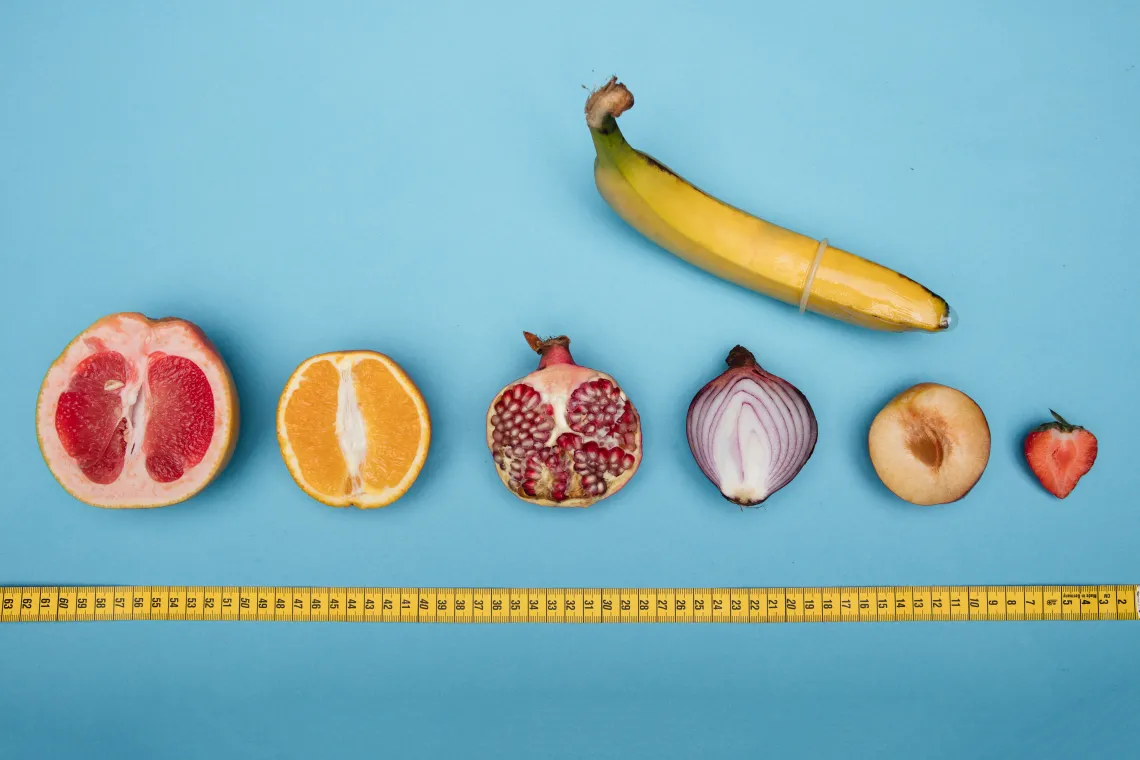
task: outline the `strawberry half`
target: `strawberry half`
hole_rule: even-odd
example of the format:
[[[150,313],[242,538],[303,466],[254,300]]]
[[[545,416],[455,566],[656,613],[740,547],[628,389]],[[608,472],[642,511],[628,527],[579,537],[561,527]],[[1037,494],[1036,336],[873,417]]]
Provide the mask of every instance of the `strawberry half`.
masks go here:
[[[1028,434],[1024,443],[1024,452],[1029,466],[1045,488],[1055,496],[1063,499],[1074,489],[1078,482],[1093,466],[1098,452],[1098,443],[1096,437],[1083,427],[1071,425],[1050,409],[1055,421],[1040,425]]]

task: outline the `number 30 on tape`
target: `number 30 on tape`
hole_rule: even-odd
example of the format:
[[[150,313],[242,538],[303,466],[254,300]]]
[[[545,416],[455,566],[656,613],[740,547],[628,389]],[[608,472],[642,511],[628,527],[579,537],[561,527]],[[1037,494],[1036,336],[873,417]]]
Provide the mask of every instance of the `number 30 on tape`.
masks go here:
[[[1137,620],[1140,587],[1133,585],[1066,586],[905,586],[796,588],[504,588],[125,586],[100,587],[34,586],[0,587],[0,622],[199,621],[459,623],[757,623],[935,621],[1060,621]]]

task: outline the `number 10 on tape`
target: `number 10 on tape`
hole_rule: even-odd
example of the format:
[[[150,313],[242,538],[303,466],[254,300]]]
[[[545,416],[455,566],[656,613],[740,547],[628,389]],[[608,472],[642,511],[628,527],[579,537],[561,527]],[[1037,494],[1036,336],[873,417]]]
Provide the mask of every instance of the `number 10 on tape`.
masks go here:
[[[937,621],[1063,621],[1138,620],[1138,585],[1069,586],[903,586],[794,588],[482,588],[178,586],[28,586],[0,587],[0,622],[197,621],[461,623],[751,623]]]

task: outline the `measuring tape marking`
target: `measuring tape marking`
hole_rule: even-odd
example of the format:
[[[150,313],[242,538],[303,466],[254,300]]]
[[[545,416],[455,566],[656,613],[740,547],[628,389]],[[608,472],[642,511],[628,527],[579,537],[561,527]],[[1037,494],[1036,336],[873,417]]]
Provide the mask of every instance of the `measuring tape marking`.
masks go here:
[[[1139,620],[1140,585],[1046,586],[927,586],[750,588],[508,588],[153,586],[16,586],[0,587],[0,622],[199,621],[493,623],[739,623],[937,621],[1042,621]]]

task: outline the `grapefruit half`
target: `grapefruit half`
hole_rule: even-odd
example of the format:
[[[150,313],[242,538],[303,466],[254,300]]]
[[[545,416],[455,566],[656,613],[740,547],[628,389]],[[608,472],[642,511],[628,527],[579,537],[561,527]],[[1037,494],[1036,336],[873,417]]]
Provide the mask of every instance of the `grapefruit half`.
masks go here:
[[[140,508],[164,506],[184,501],[201,491],[222,471],[232,455],[239,427],[237,394],[228,367],[201,330],[190,322],[176,318],[150,319],[139,313],[118,313],[100,319],[77,336],[48,370],[39,393],[36,421],[40,449],[50,472],[69,494],[90,505],[109,508]]]

